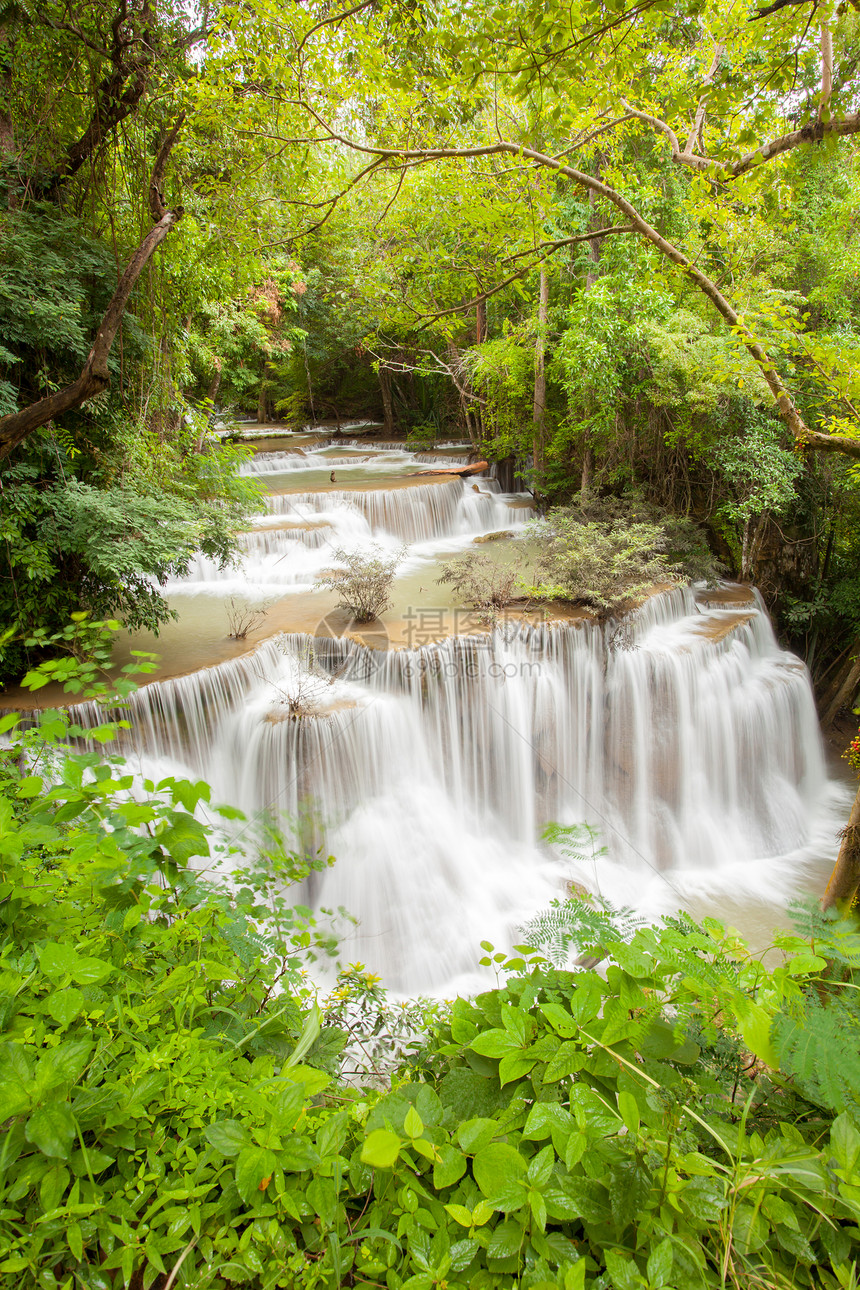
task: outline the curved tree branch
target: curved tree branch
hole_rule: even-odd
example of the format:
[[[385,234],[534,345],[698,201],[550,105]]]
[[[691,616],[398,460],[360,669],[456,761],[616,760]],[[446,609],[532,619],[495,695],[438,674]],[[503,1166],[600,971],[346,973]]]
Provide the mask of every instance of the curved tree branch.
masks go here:
[[[149,187],[150,210],[155,224],[138,246],[127,265],[105,312],[81,374],[74,382],[53,394],[19,411],[0,418],[0,459],[5,457],[30,434],[56,417],[76,408],[108,387],[110,382],[108,358],[131,293],[141,273],[157,249],[182,217],[184,208],[164,209],[162,187],[167,160],[185,119],[182,115],[166,136],[158,152]]]
[[[330,131],[331,137],[353,150],[377,157],[405,161],[419,159],[467,158],[504,153],[529,159],[566,177],[576,184],[601,196],[623,213],[635,230],[684,273],[710,301],[744,346],[759,368],[772,394],[781,415],[792,435],[800,445],[822,451],[839,451],[860,460],[860,441],[841,436],[828,436],[810,430],[762,345],[753,335],[733,306],[714,283],[677,247],[656,230],[625,197],[602,181],[560,161],[525,146],[505,140],[469,148],[389,149],[359,143],[334,131],[310,108],[321,125]]]

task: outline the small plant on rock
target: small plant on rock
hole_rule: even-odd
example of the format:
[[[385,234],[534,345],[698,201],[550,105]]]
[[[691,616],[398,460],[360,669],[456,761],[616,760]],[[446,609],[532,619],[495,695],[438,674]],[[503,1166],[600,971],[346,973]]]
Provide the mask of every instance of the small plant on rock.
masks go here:
[[[342,549],[335,550],[333,554],[345,567],[324,572],[317,578],[316,587],[334,589],[338,594],[337,607],[346,609],[357,623],[375,620],[390,605],[390,592],[398,568],[403,558],[403,551],[387,556],[378,546],[368,550],[348,552]]]
[[[449,584],[465,604],[476,610],[482,621],[488,624],[495,624],[499,613],[517,599],[520,588],[519,572],[511,565],[499,565],[488,556],[467,554],[444,563],[444,571],[437,581],[441,584]]]

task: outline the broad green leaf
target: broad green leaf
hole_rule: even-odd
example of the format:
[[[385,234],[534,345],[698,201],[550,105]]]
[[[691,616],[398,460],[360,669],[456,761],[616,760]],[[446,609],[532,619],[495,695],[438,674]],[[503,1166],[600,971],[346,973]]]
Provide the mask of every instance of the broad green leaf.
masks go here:
[[[240,1195],[247,1204],[251,1204],[258,1193],[265,1190],[277,1166],[276,1156],[269,1150],[253,1145],[243,1148],[239,1155],[235,1167],[235,1181]]]
[[[481,1192],[494,1207],[509,1212],[520,1208],[526,1201],[525,1179],[527,1170],[526,1162],[514,1147],[506,1143],[491,1143],[476,1153],[473,1162],[473,1175]]]
[[[626,1090],[622,1090],[618,1095],[618,1108],[622,1119],[629,1132],[634,1135],[638,1133],[640,1122],[640,1115],[638,1103],[633,1094]]]
[[[68,1027],[81,1011],[84,1001],[84,997],[80,990],[73,988],[54,990],[47,1000],[45,1006],[49,1015],[63,1027]]]
[[[320,1157],[310,1141],[306,1138],[294,1135],[289,1138],[278,1153],[278,1163],[285,1170],[291,1172],[302,1172],[316,1167],[319,1163]]]
[[[90,985],[99,984],[114,972],[113,966],[103,960],[92,957],[79,957],[70,970],[73,979],[80,985]]]
[[[525,1233],[522,1225],[511,1220],[507,1220],[495,1227],[491,1234],[487,1252],[489,1258],[505,1259],[517,1254],[521,1249],[525,1240]]]
[[[249,1144],[248,1134],[243,1126],[237,1120],[229,1119],[210,1124],[204,1128],[204,1135],[208,1142],[225,1157],[231,1158],[237,1156],[244,1147]]]
[[[673,1263],[673,1251],[671,1238],[666,1237],[649,1253],[647,1261],[647,1277],[652,1286],[659,1288],[670,1283]]]
[[[420,1116],[414,1106],[410,1106],[404,1121],[404,1133],[411,1138],[417,1138],[421,1137],[424,1131],[424,1126]]]
[[[525,1053],[518,1051],[502,1058],[499,1065],[499,1077],[502,1088],[507,1084],[524,1077],[532,1070],[536,1063],[536,1059]]]
[[[479,1117],[462,1123],[457,1130],[457,1139],[462,1150],[469,1154],[473,1154],[492,1141],[499,1131],[499,1123],[495,1120],[483,1117]]]
[[[46,975],[55,980],[70,973],[79,960],[78,952],[72,947],[64,944],[49,944],[39,948],[38,955],[41,969]]]
[[[68,1159],[72,1142],[75,1136],[75,1127],[71,1109],[66,1102],[56,1101],[39,1108],[30,1115],[25,1127],[25,1135],[28,1140],[47,1156],[63,1159]]]
[[[453,1219],[459,1224],[464,1227],[471,1227],[473,1223],[472,1211],[464,1206],[457,1204],[447,1204],[444,1208]]]
[[[402,1140],[397,1134],[383,1129],[379,1129],[372,1132],[364,1142],[361,1152],[361,1160],[375,1168],[391,1168],[399,1156]]]
[[[522,1051],[522,1044],[513,1036],[503,1029],[492,1029],[478,1034],[469,1046],[474,1051],[484,1056],[495,1058],[501,1058],[514,1051]]]
[[[465,1173],[468,1162],[468,1157],[452,1146],[446,1144],[439,1147],[440,1160],[435,1164],[433,1174],[433,1183],[435,1188],[439,1190],[452,1185]]]

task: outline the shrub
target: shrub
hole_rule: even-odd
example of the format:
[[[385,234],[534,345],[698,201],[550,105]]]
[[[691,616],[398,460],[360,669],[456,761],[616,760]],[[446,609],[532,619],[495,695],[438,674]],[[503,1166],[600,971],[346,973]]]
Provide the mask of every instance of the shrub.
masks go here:
[[[477,611],[481,620],[489,624],[496,623],[499,611],[508,607],[517,597],[520,581],[518,571],[511,566],[498,564],[486,555],[465,554],[444,563],[444,571],[437,581],[441,584],[449,584],[465,604]]]
[[[325,572],[317,578],[317,587],[334,589],[338,594],[337,606],[346,609],[357,623],[373,621],[390,605],[390,591],[398,568],[403,558],[403,552],[386,556],[377,546],[365,551],[346,551],[340,548],[334,551],[334,557],[346,567]]]
[[[544,598],[558,598],[583,603],[608,616],[623,606],[643,600],[656,584],[677,582],[681,579],[715,581],[720,567],[709,551],[703,536],[691,521],[669,515],[635,498],[602,498],[590,493],[581,493],[571,506],[555,508],[531,526],[531,532],[546,544],[538,564],[538,581],[531,592]]]

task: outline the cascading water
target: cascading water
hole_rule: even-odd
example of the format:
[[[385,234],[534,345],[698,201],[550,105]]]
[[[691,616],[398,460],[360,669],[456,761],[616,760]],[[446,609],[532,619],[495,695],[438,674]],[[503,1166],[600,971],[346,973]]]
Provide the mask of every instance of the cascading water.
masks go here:
[[[214,798],[240,806],[251,819],[274,815],[299,848],[333,853],[338,863],[309,882],[305,898],[321,907],[344,906],[359,922],[342,943],[343,958],[362,961],[398,991],[468,988],[482,938],[501,946],[517,941],[516,927],[574,881],[649,914],[688,906],[714,913],[736,901],[773,902],[811,886],[815,870],[831,856],[846,793],[828,780],[808,677],[800,662],[780,649],[759,600],[713,609],[706,595],[680,589],[655,596],[618,630],[590,623],[502,627],[485,636],[457,637],[421,649],[374,651],[348,640],[282,635],[232,663],[145,688],[132,700],[134,739],[140,755],[210,781]],[[599,830],[607,854],[576,862],[537,841],[546,822],[587,822]]]

